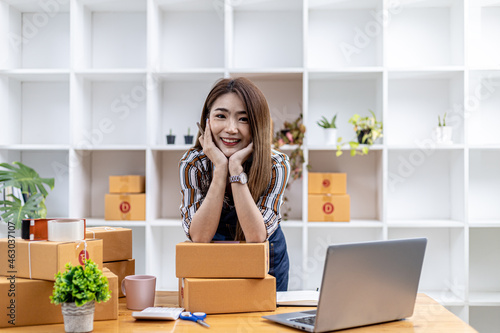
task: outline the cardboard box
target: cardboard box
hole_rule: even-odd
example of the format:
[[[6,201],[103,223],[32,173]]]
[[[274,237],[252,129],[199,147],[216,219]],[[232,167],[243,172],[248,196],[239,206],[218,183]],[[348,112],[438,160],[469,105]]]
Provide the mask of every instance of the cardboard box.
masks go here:
[[[340,222],[350,222],[350,196],[346,194],[341,195],[313,194],[308,194],[308,221],[313,222],[317,221],[321,222],[325,221]]]
[[[61,306],[52,304],[49,297],[53,292],[53,286],[54,282],[42,280],[34,280],[19,278],[0,277],[0,314],[0,328],[34,325],[54,324],[63,323],[63,316],[61,310]],[[103,270],[104,275],[108,278],[111,295],[111,299],[104,303],[95,303],[95,309],[94,320],[109,320],[118,318],[118,277],[109,271]]]
[[[182,277],[203,278],[264,278],[269,270],[269,254],[268,241],[261,243],[228,242],[210,243],[203,243],[183,242],[176,245],[176,276],[180,278]]]
[[[314,173],[310,172],[308,175],[308,193],[311,194],[346,194],[346,173]]]
[[[145,210],[146,198],[145,194],[105,194],[105,220],[145,220]]]
[[[14,271],[17,277],[54,281],[54,275],[59,271],[64,271],[66,263],[70,262],[74,265],[82,265],[85,258],[91,258],[102,270],[102,251],[103,241],[99,239],[82,241],[70,242],[30,241],[19,239],[12,239],[2,238],[0,242],[0,276],[10,276]],[[14,253],[12,262],[8,262],[8,250],[14,249]]]
[[[119,288],[118,289],[118,297],[124,297],[121,287],[122,280],[129,275],[135,275],[135,259],[129,259],[127,260],[111,262],[103,262],[103,267],[110,270],[112,272],[117,276]]]
[[[122,176],[109,176],[109,193],[145,193],[145,177],[138,175],[126,175]]]
[[[124,260],[132,258],[132,230],[128,228],[103,226],[101,227],[96,227],[86,228],[86,239],[103,239],[103,262]]]
[[[225,313],[251,312],[258,311],[274,311],[276,308],[276,282],[274,277],[269,275],[262,279],[211,279],[183,278],[179,279],[179,300],[180,306],[191,312],[204,312],[208,314]]]

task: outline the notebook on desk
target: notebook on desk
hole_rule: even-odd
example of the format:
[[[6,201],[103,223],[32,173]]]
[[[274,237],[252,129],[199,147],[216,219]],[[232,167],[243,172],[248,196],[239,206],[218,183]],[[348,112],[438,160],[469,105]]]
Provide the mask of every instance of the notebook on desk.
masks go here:
[[[262,318],[310,332],[324,332],[402,319],[410,317],[413,313],[421,272],[427,240],[426,238],[405,239],[333,245],[328,246],[317,310],[295,312],[266,316]]]

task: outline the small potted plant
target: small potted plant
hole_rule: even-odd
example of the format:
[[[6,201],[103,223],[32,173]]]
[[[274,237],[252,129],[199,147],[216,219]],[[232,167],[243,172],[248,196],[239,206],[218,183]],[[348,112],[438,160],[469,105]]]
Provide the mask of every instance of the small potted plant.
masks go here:
[[[0,216],[6,222],[14,223],[16,229],[21,229],[22,219],[33,218],[45,218],[47,214],[47,210],[45,204],[45,200],[48,195],[47,186],[51,191],[54,187],[55,178],[41,178],[39,174],[33,169],[20,162],[13,162],[12,164],[4,163],[0,163],[0,167],[5,170],[0,170],[0,191],[4,191],[3,200],[0,200]]]
[[[336,124],[337,114],[335,114],[330,122],[324,115],[316,124],[325,129],[324,130],[325,141],[327,145],[335,145],[337,140],[337,133]]]
[[[169,132],[170,133],[166,136],[167,140],[167,144],[175,144],[175,135],[172,134],[172,129],[170,129]]]
[[[109,289],[109,284],[107,279],[91,259],[87,259],[83,266],[73,266],[67,262],[65,272],[58,272],[55,276],[55,281],[52,295],[50,297],[51,303],[56,305],[61,304],[61,308],[64,319],[65,332],[89,332],[93,330],[93,323],[95,308],[95,302],[107,302],[111,297],[111,293]]]
[[[383,126],[382,122],[377,120],[376,116],[372,110],[368,110],[372,115],[363,117],[358,114],[353,115],[348,122],[353,125],[353,128],[356,134],[356,140],[347,142],[350,147],[350,152],[351,156],[360,155],[366,155],[369,151],[369,147],[375,143],[375,141],[383,136]],[[342,148],[343,144],[341,136],[338,140],[336,156],[342,155]]]
[[[447,126],[446,123],[446,112],[445,112],[441,122],[441,118],[438,114],[438,126],[434,129],[433,138],[438,144],[451,144],[454,142],[452,141],[453,127],[451,126]]]
[[[192,144],[193,142],[193,135],[190,134],[190,128],[188,127],[187,133],[188,134],[184,136],[185,145],[186,144]]]

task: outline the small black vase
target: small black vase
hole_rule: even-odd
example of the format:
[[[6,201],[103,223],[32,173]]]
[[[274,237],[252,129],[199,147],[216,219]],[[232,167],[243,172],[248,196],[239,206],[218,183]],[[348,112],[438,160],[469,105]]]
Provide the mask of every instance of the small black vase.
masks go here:
[[[367,144],[369,143],[368,140],[370,136],[371,130],[372,129],[366,129],[364,130],[358,131],[358,137],[357,135],[358,141],[358,143],[363,144]],[[363,139],[366,134],[366,137],[363,141]]]
[[[192,144],[193,142],[193,135],[185,135],[184,138],[185,144]]]
[[[167,140],[167,144],[175,144],[175,135],[168,135],[166,136]]]

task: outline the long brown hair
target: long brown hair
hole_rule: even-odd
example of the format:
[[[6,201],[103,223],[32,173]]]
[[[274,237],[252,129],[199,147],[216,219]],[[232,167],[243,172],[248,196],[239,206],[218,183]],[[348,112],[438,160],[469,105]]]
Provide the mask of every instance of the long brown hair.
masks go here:
[[[248,79],[243,77],[231,78],[221,79],[216,82],[206,98],[202,111],[200,123],[201,127],[205,131],[206,120],[215,101],[221,96],[228,93],[235,93],[241,100],[245,106],[249,120],[253,143],[253,159],[248,176],[248,184],[250,192],[254,201],[257,202],[260,197],[266,189],[270,181],[272,164],[271,159],[271,138],[269,134],[271,131],[271,118],[268,104],[264,95],[258,87]],[[238,220],[235,239],[240,240],[245,239]],[[198,149],[202,147],[199,141],[200,133],[198,133],[195,145]]]

